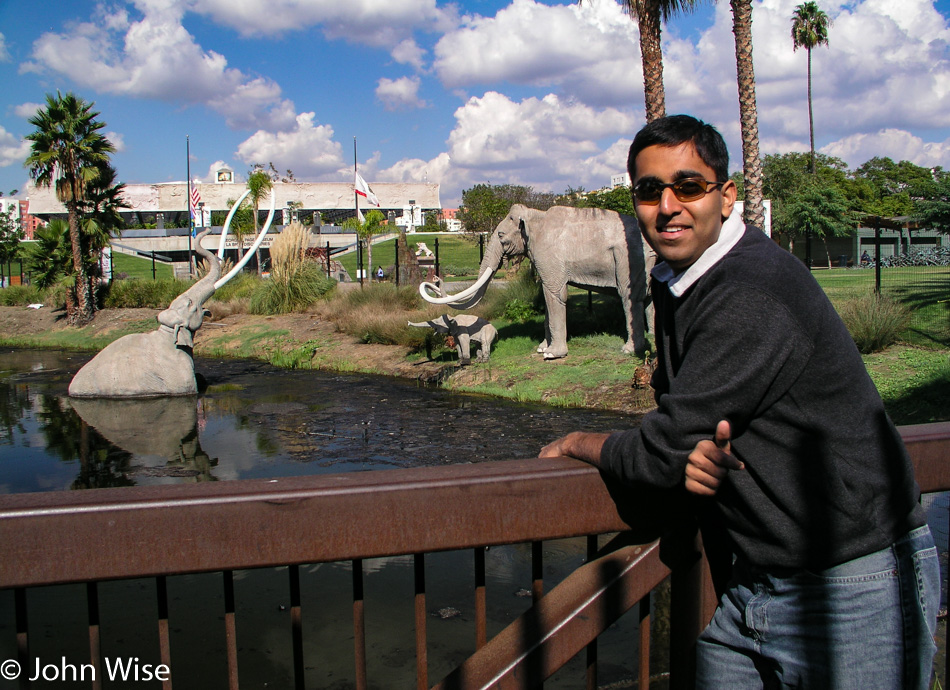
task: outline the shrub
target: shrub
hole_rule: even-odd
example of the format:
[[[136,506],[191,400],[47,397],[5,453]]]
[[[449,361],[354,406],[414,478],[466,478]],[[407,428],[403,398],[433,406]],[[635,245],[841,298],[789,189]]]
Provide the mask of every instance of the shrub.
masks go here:
[[[293,275],[277,280],[272,279],[261,281],[251,296],[248,308],[248,313],[267,315],[303,311],[319,300],[327,296],[336,287],[336,281],[325,276],[316,263],[307,260]]]
[[[108,308],[150,308],[161,309],[166,307],[179,295],[189,288],[194,283],[185,280],[171,279],[151,280],[134,279],[130,280],[113,281],[108,287],[102,304]]]
[[[908,307],[894,300],[873,293],[843,302],[839,308],[839,313],[861,353],[866,354],[882,350],[896,342],[909,323],[912,315]]]
[[[236,300],[242,300],[247,301],[262,282],[261,278],[254,272],[242,272],[237,275],[215,291],[211,299],[219,302],[224,303]]]
[[[366,284],[362,289],[353,289],[341,294],[319,308],[321,316],[334,322],[340,331],[358,338],[360,342],[403,346],[415,351],[423,349],[428,341],[430,347],[443,339],[430,329],[409,327],[407,321],[419,322],[429,320],[447,311],[443,306],[427,304],[422,300],[414,286],[396,286],[388,283]]]
[[[520,299],[512,299],[507,302],[504,309],[503,316],[506,320],[515,323],[524,323],[532,319],[539,314],[538,310],[528,303]]]
[[[542,313],[543,305],[543,299],[540,283],[533,277],[529,262],[523,262],[520,268],[513,279],[508,281],[505,288],[490,289],[480,304],[478,311],[485,319],[508,318],[509,305],[513,305],[510,312],[519,316],[519,321],[527,320],[529,310],[536,314]]]
[[[0,305],[5,306],[23,306],[35,303],[43,303],[45,298],[45,292],[34,286],[14,285],[0,290]]]

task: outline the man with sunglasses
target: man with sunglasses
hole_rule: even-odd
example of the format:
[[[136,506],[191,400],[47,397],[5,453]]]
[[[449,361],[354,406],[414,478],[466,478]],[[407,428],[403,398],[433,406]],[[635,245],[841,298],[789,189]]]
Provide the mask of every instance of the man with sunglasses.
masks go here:
[[[731,577],[712,620],[697,644],[697,688],[926,688],[930,677],[940,593],[937,554],[922,511],[909,457],[843,323],[804,265],[732,212],[738,190],[728,178],[728,153],[723,139],[711,125],[681,114],[655,120],[637,133],[627,159],[640,231],[661,260],[653,271],[658,363],[652,380],[658,408],[644,417],[639,428],[610,434],[574,432],[541,449],[541,457],[571,456],[590,463],[630,485],[683,492],[701,529],[711,560],[731,564]]]

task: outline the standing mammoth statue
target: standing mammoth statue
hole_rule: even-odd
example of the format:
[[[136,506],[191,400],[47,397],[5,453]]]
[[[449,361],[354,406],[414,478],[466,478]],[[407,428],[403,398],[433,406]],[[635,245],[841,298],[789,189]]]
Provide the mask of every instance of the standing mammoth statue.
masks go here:
[[[454,295],[446,295],[439,286],[429,283],[420,284],[420,293],[428,302],[446,305],[454,309],[468,309],[482,298],[495,272],[501,267],[503,260],[526,255],[532,262],[541,281],[546,308],[545,337],[538,347],[545,359],[557,359],[567,355],[566,309],[568,285],[599,292],[616,290],[621,298],[628,337],[622,352],[643,356],[646,350],[647,277],[655,261],[655,255],[642,238],[635,217],[601,209],[583,209],[568,207],[553,207],[544,212],[519,205],[513,206],[494,232],[481,264],[478,278],[472,286]]]
[[[450,335],[455,339],[460,365],[469,365],[471,358],[471,342],[478,342],[476,362],[485,362],[489,360],[490,348],[497,335],[497,330],[486,320],[476,316],[463,314],[453,317],[447,313],[430,321],[414,323],[409,321],[408,325],[415,327],[426,327],[434,329],[438,333]]]

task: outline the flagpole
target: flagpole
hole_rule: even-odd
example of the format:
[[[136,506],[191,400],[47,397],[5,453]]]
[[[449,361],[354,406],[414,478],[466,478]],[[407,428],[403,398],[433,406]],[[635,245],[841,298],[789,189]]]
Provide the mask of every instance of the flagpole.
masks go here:
[[[186,205],[189,222],[188,227],[188,271],[190,279],[192,272],[192,238],[193,224],[194,220],[191,211],[191,187],[190,164],[190,136],[186,134],[186,164],[187,176]]]

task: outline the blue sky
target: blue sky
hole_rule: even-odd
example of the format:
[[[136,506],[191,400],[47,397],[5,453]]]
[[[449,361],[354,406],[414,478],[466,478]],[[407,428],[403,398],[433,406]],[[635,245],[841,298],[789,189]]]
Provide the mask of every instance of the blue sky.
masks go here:
[[[351,181],[355,136],[361,175],[372,182],[439,181],[444,206],[456,206],[462,190],[480,182],[528,184],[543,191],[603,187],[623,166],[629,140],[644,121],[637,29],[614,0],[588,0],[583,5],[547,0],[347,0],[138,0],[131,2],[0,0],[0,191],[24,190],[27,119],[48,92],[71,91],[94,102],[118,151],[114,160],[121,180],[136,184],[186,178],[185,138],[190,136],[192,177],[204,179],[223,161],[242,178],[256,161],[292,171],[300,181]],[[816,147],[855,166],[876,155],[950,168],[950,0],[861,0],[842,2],[818,1],[833,20],[829,46],[814,51]],[[688,112],[715,123],[727,138],[735,170],[741,162],[734,54],[729,5],[722,0],[663,26],[667,112]],[[753,14],[761,153],[808,150],[804,51],[792,51],[789,19],[798,0],[755,0]]]

